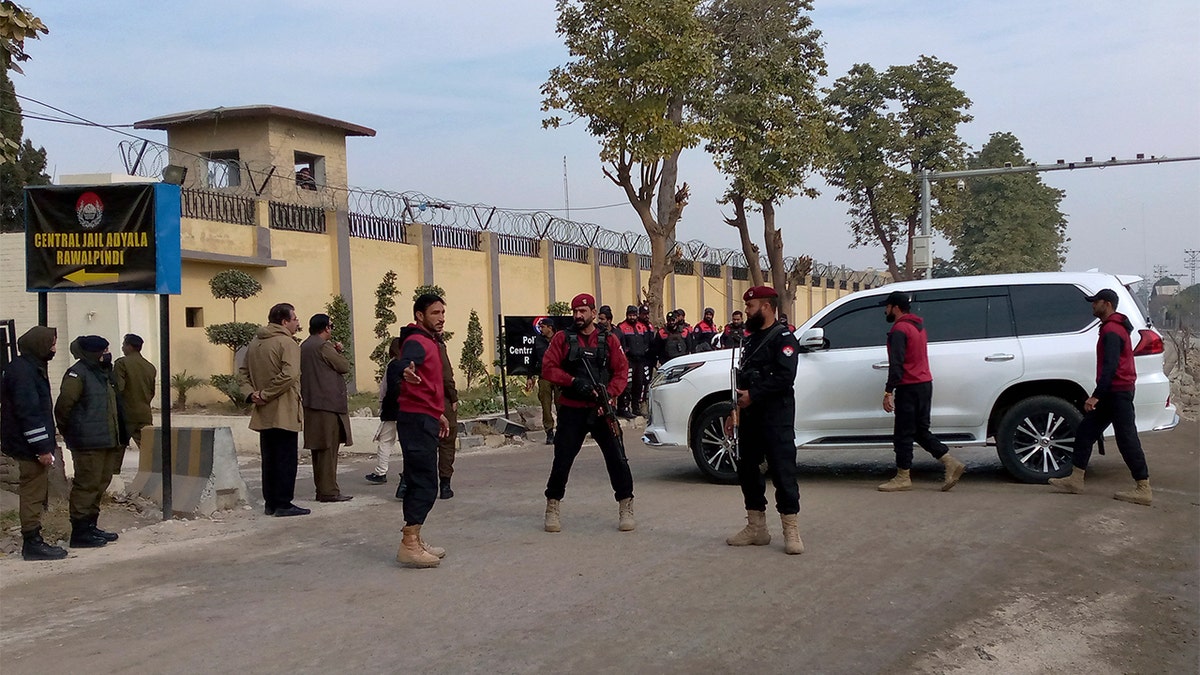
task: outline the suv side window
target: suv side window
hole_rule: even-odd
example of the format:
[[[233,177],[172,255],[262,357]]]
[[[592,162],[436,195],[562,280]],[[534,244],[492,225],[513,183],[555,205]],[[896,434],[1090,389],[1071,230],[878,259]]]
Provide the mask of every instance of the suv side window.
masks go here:
[[[815,327],[823,328],[828,349],[843,349],[882,346],[886,344],[886,338],[890,325],[886,322],[884,310],[879,304],[886,296],[878,295],[857,300],[846,305],[822,319]]]
[[[959,341],[1006,337],[1012,337],[1015,333],[1006,288],[985,288],[953,289],[915,293],[913,311],[923,319],[929,342]]]
[[[1096,321],[1091,312],[1091,305],[1086,300],[1086,294],[1076,286],[1069,284],[1012,285],[1009,289],[1018,336],[1080,332]]]

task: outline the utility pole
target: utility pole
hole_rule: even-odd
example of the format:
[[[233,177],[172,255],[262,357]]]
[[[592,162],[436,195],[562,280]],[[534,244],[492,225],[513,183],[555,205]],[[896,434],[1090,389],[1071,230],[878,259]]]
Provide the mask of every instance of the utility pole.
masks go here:
[[[921,175],[914,177],[921,181],[921,212],[920,241],[914,241],[914,266],[919,263],[925,265],[925,278],[931,278],[932,270],[932,253],[929,244],[931,236],[930,182],[943,179],[959,179],[989,175],[1097,168],[1200,160],[1200,156],[1176,157],[1178,158],[1153,156],[1146,158],[1144,154],[1139,153],[1134,160],[1118,160],[1115,156],[1107,161],[1095,162],[1092,156],[1086,157],[1083,162],[1067,162],[1061,159],[1050,165],[1040,165],[1035,162],[1028,165],[1013,166],[1009,163],[1002,167],[955,171],[937,171],[923,170]],[[922,251],[925,260],[916,260],[916,251]]]
[[[565,219],[570,222],[569,192],[567,166],[567,156],[564,155],[563,160],[563,182],[564,190],[565,212]]]
[[[1167,266],[1163,265],[1155,265],[1153,268],[1153,278],[1155,283],[1164,277],[1168,274],[1167,270]]]
[[[1200,250],[1184,250],[1187,257],[1184,267],[1190,271],[1190,285],[1195,285],[1196,281],[1196,271],[1199,266],[1200,268]]]

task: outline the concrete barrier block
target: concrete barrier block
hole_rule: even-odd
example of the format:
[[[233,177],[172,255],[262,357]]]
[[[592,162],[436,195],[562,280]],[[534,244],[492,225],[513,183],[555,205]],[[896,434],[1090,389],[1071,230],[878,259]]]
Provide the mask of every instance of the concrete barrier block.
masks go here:
[[[172,510],[174,514],[184,516],[197,515],[210,516],[218,510],[231,509],[249,500],[246,485],[240,474],[232,429],[228,427],[205,428],[172,428]],[[138,471],[129,490],[162,505],[162,452],[162,434],[160,428],[152,428],[153,441],[140,449]],[[143,433],[144,439],[152,435]]]
[[[482,447],[485,443],[485,439],[483,436],[469,435],[460,435],[458,438],[459,449],[466,449]]]

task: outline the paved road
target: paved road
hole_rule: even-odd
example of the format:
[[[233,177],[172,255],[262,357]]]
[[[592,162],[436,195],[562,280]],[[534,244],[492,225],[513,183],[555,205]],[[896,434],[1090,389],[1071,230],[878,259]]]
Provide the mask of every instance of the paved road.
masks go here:
[[[369,487],[360,478],[371,467],[364,459],[344,467],[341,484],[358,497],[347,504],[317,505],[313,516],[278,520],[245,511],[218,522],[163,523],[127,533],[118,544],[46,565],[0,560],[0,670],[6,674],[60,672],[525,672],[558,673],[1195,672],[1200,656],[1200,460],[1200,428],[1192,424],[1146,439],[1156,496],[1153,509],[1124,504],[1109,497],[1131,481],[1116,453],[1095,459],[1085,496],[1052,495],[1046,487],[1012,483],[988,450],[969,451],[971,470],[958,489],[938,493],[938,465],[925,457],[916,469],[917,490],[887,495],[872,489],[889,474],[884,452],[806,454],[803,458],[801,530],[807,549],[801,557],[784,556],[776,517],[769,519],[776,540],[767,548],[731,549],[722,540],[740,526],[743,513],[738,490],[704,483],[685,454],[645,448],[627,433],[636,486],[637,532],[618,533],[616,513],[598,451],[585,451],[575,468],[563,510],[564,533],[541,532],[542,490],[550,451],[539,445],[460,457],[455,499],[437,503],[425,531],[429,540],[450,550],[439,570],[405,570],[394,565],[401,515],[390,486]]]

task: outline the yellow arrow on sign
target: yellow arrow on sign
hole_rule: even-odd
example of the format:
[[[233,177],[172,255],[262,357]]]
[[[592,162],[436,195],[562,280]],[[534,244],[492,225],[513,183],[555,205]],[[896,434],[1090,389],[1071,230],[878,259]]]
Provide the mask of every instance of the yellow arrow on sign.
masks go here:
[[[119,278],[119,273],[101,273],[87,272],[84,268],[63,277],[67,280],[80,285],[96,284],[117,282]]]

